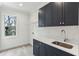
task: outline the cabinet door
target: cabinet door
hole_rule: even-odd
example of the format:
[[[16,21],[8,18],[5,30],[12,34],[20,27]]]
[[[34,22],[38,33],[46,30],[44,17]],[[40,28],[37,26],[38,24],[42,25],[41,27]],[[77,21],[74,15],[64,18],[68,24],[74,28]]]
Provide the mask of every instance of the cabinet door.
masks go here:
[[[59,56],[75,56],[71,54],[61,50],[56,48],[56,55]]]
[[[44,44],[42,43],[40,43],[40,51],[39,52],[40,56],[46,56],[46,49]]]
[[[33,40],[33,54],[36,56],[46,56],[46,51],[45,44],[42,43],[34,39]]]
[[[56,2],[57,8],[57,18],[59,26],[63,26],[64,25],[63,12],[63,2]]]
[[[57,54],[56,53],[56,49],[46,44],[45,46],[46,48],[46,55],[49,56],[56,56]]]
[[[39,22],[38,20],[39,26],[39,27],[43,27],[56,26],[60,25],[60,21],[62,17],[61,9],[62,10],[61,8],[63,7],[61,5],[59,9],[59,5],[54,2],[52,2],[50,3],[45,6],[41,8],[40,7],[39,14],[38,18],[39,16]]]
[[[40,55],[39,53],[40,49],[39,51],[40,47],[39,42],[37,40],[33,39],[33,53],[35,56],[39,56]]]
[[[39,56],[40,55],[39,52],[39,48],[41,48],[37,45],[34,45],[33,48],[33,53],[35,56]]]
[[[78,25],[78,10],[77,3],[75,2],[64,2],[64,13],[65,25]]]
[[[38,22],[38,26],[41,27],[45,27],[45,8],[43,7],[39,9],[38,18],[39,19]]]
[[[45,6],[45,14],[46,26],[57,26],[58,25],[57,20],[58,22],[57,17],[57,7],[55,3],[53,2],[49,3],[49,4]]]
[[[63,26],[64,25],[63,12],[63,3],[59,2],[53,2],[49,3],[49,4],[45,6],[45,16],[46,26]]]
[[[52,13],[52,6],[50,2],[49,4],[48,4],[44,7],[45,9],[45,17],[46,27],[49,26],[53,26],[52,15],[51,11]]]

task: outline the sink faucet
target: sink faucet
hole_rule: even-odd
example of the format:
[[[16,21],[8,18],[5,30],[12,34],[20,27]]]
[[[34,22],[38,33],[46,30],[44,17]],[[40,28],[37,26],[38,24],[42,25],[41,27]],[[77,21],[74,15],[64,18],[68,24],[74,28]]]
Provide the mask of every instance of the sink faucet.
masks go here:
[[[64,42],[66,42],[68,40],[66,36],[66,31],[65,30],[61,30],[61,32],[63,32],[65,36],[64,38]]]

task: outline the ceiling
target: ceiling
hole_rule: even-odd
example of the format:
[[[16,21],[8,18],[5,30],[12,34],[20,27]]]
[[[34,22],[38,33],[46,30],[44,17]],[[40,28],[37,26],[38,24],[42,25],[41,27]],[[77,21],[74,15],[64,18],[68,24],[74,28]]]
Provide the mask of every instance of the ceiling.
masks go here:
[[[1,3],[0,1],[0,7],[5,8],[9,8],[21,11],[25,12],[29,12],[30,13],[38,9],[48,3],[49,2],[3,2]],[[23,4],[23,6],[19,6],[19,4]]]

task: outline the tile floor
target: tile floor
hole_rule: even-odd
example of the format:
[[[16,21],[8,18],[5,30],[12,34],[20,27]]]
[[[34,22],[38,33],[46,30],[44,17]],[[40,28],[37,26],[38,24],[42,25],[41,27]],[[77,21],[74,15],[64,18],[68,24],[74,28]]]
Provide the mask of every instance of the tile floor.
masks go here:
[[[0,53],[0,56],[33,56],[32,47],[33,46],[25,46],[23,47],[22,47],[10,50],[3,52]]]

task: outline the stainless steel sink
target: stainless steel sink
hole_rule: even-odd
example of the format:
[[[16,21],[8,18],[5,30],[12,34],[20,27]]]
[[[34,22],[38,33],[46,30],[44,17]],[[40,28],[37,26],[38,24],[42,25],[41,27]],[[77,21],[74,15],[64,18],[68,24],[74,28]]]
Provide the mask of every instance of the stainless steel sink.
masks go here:
[[[73,46],[69,44],[56,41],[53,41],[55,42],[51,42],[54,44],[65,48],[72,49],[73,47]]]

